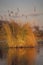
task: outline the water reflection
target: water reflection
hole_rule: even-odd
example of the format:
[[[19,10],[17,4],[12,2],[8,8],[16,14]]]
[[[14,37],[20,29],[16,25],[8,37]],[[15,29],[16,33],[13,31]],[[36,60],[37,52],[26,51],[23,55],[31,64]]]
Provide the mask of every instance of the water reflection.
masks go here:
[[[7,58],[6,57],[7,61],[7,65],[35,65],[35,60],[37,53],[37,49],[35,48],[20,48],[22,49],[19,48],[15,49],[17,48],[12,48],[11,50],[11,47],[8,51]]]
[[[1,60],[3,57],[3,53],[1,47],[0,49],[0,56]]]
[[[7,57],[7,55],[8,49],[6,49],[0,48],[0,59],[6,59]]]

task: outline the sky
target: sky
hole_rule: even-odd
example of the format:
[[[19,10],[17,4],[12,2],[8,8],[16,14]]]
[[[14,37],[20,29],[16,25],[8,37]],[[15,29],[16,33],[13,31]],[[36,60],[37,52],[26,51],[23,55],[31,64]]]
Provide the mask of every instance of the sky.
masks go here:
[[[20,10],[20,14],[23,14],[21,13],[26,14],[24,13],[28,14],[33,12],[34,11],[34,7],[36,7],[36,11],[39,12],[43,12],[43,0],[0,0],[0,13],[6,13],[3,11],[11,10],[16,11],[17,8],[21,9]],[[35,17],[31,17],[32,22],[35,18],[36,21],[36,24],[43,25],[43,16],[41,15],[42,16]],[[29,16],[29,18],[30,18],[30,17]]]

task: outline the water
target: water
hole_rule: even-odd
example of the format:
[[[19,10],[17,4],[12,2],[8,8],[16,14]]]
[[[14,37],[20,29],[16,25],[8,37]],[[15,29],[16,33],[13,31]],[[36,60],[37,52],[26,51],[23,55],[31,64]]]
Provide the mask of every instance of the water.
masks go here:
[[[43,47],[39,47],[41,48],[14,48],[4,49],[3,52],[0,52],[0,65],[43,65]],[[1,56],[2,53],[2,58]]]

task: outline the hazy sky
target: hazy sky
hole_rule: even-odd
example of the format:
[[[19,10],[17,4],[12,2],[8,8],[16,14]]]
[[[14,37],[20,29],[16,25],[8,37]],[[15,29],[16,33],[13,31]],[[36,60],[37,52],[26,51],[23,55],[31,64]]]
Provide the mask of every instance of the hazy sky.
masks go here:
[[[5,10],[16,10],[16,8],[19,8],[20,9],[20,13],[32,13],[35,5],[36,9],[36,11],[39,12],[43,12],[43,0],[0,0],[0,13],[4,11]],[[42,25],[43,25],[43,16],[39,16],[34,18],[37,19],[37,22]]]

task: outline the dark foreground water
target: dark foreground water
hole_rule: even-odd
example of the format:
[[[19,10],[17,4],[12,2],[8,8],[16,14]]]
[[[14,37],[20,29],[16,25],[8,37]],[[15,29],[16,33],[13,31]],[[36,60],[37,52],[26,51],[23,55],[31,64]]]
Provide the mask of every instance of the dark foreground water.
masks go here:
[[[15,48],[3,49],[3,53],[0,49],[0,65],[43,65],[43,46],[39,48]]]

